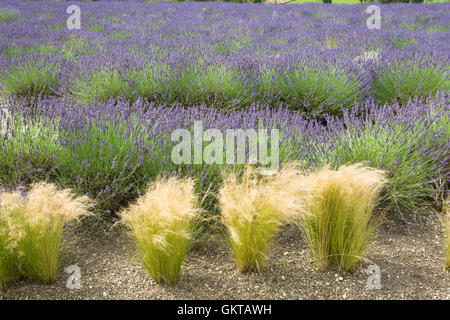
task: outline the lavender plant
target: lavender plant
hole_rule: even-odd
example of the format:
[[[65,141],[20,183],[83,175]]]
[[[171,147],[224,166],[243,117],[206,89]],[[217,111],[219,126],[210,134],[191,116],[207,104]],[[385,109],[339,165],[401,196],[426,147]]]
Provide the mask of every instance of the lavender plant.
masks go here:
[[[357,117],[354,112],[345,114],[344,121],[328,127],[331,137],[328,152],[332,151],[329,159],[338,164],[365,162],[368,166],[385,169],[388,173],[389,183],[386,187],[381,200],[401,213],[404,208],[410,211],[417,211],[418,207],[428,202],[436,192],[437,185],[439,190],[446,187],[438,184],[443,175],[448,177],[448,154],[445,150],[449,142],[448,128],[446,128],[447,111],[442,110],[440,104],[426,103],[422,106],[417,102],[408,104],[407,112],[398,112],[403,107],[397,104],[390,108],[370,106],[370,113],[366,108],[364,121]],[[347,128],[342,131],[342,124]],[[422,117],[419,121],[416,117]]]
[[[0,23],[9,23],[11,22],[19,16],[20,14],[18,10],[6,9],[4,9],[0,8]]]
[[[422,98],[430,95],[434,95],[438,92],[448,88],[450,84],[450,80],[448,72],[448,66],[442,65],[435,66],[411,62],[403,62],[400,64],[396,63],[381,69],[378,76],[374,82],[373,88],[374,94],[374,98],[383,104],[389,102],[399,102],[403,104],[408,103],[408,100],[417,97]]]
[[[26,64],[15,67],[11,70],[2,73],[2,79],[0,83],[2,90],[3,96],[16,95],[34,97],[41,95],[55,95],[59,80],[59,66],[52,65],[40,62],[37,63],[33,62],[27,62]]]
[[[15,187],[8,184],[14,182],[16,186],[25,185],[34,181],[47,180],[55,173],[55,169],[59,164],[57,158],[61,149],[59,133],[55,123],[46,123],[46,118],[42,116],[34,118],[27,116],[31,113],[26,111],[22,113],[4,109],[0,111],[0,134],[3,136],[2,149],[0,153],[0,183],[12,188]]]

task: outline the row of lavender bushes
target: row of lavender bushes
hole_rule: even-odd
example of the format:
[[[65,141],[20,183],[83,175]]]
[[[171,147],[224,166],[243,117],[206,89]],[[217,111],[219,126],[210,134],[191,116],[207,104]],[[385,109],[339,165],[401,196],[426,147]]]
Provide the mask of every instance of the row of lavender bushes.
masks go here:
[[[53,96],[63,96],[87,103],[104,102],[114,99],[122,98],[131,103],[141,98],[148,102],[164,103],[179,102],[187,106],[204,103],[217,108],[228,109],[247,108],[255,102],[264,101],[274,105],[282,104],[290,109],[301,111],[304,118],[320,118],[325,114],[342,116],[342,109],[350,110],[355,103],[362,103],[373,99],[380,104],[396,101],[405,104],[410,99],[416,97],[426,97],[448,88],[448,65],[434,62],[434,58],[418,59],[391,62],[381,61],[377,53],[373,52],[372,56],[346,61],[347,65],[338,67],[328,65],[325,61],[300,61],[292,70],[281,72],[272,66],[258,72],[238,69],[220,63],[208,64],[201,62],[176,70],[165,62],[152,62],[122,70],[116,66],[101,66],[96,70],[83,70],[81,79],[59,65],[52,62],[53,58],[30,56],[26,58],[29,62],[24,65],[15,65],[4,72],[1,81],[4,96],[15,95],[24,97]],[[65,84],[61,79],[66,74],[71,75]],[[306,58],[300,54],[296,58],[301,59]]]
[[[97,4],[84,5],[85,27],[75,35],[64,28],[66,16],[62,4],[43,2],[38,6],[5,1],[5,5],[17,14],[1,23],[0,28],[5,37],[0,38],[2,145],[0,164],[0,184],[9,190],[40,180],[53,181],[96,199],[96,212],[111,216],[145,189],[146,185],[159,175],[198,176],[197,191],[208,194],[205,206],[212,214],[217,213],[217,200],[213,195],[217,192],[223,165],[174,165],[170,158],[170,135],[175,129],[192,127],[193,120],[202,120],[205,128],[255,128],[260,120],[269,129],[278,128],[282,130],[281,161],[301,160],[307,168],[329,163],[335,166],[362,161],[388,171],[390,182],[383,196],[383,203],[398,212],[413,211],[439,197],[448,187],[448,39],[445,4],[426,6],[419,14],[407,6],[386,6],[385,11],[385,28],[376,32],[366,28],[360,6],[334,8],[312,4],[289,10],[281,6],[277,19],[267,7],[246,5],[243,11],[230,4],[178,4],[160,3],[149,5],[112,2],[99,13]]]
[[[107,5],[91,3],[83,5],[83,26],[81,30],[67,30],[64,4],[43,2],[48,11],[40,6],[8,2],[3,6],[12,13],[0,25],[1,34],[7,35],[0,40],[0,79],[2,95],[39,96],[62,96],[87,103],[102,102],[123,97],[132,103],[139,97],[158,103],[179,102],[185,105],[206,104],[221,108],[244,108],[261,101],[277,105],[281,102],[291,109],[302,111],[308,117],[320,116],[324,113],[342,115],[341,108],[350,109],[356,101],[360,103],[373,99],[380,103],[396,101],[406,103],[411,97],[428,95],[448,88],[448,11],[445,4],[426,6],[419,11],[407,6],[387,6],[383,10],[384,23],[382,30],[369,30],[366,25],[366,14],[361,6],[343,7],[339,8],[313,4],[292,8],[280,7],[276,20],[270,7],[249,5],[239,8],[231,4],[209,4],[159,3],[151,4],[111,2]]]
[[[27,99],[4,101],[0,116],[1,122],[0,182],[4,189],[13,189],[34,182],[44,180],[75,190],[96,200],[96,212],[111,216],[145,189],[148,183],[158,176],[176,175],[197,178],[196,191],[208,195],[204,205],[213,214],[217,212],[215,195],[223,171],[240,165],[212,164],[173,164],[171,152],[175,142],[170,141],[173,130],[184,128],[193,131],[193,122],[201,119],[204,129],[216,128],[225,133],[226,129],[257,129],[261,124],[270,131],[275,128],[280,131],[280,162],[302,161],[305,168],[319,167],[327,163],[337,167],[343,164],[363,162],[372,167],[386,169],[390,181],[382,197],[382,203],[397,212],[415,211],[422,206],[433,203],[448,189],[449,167],[449,106],[446,92],[441,92],[437,96],[411,102],[406,105],[395,104],[382,106],[368,103],[343,111],[343,117],[325,116],[326,126],[320,121],[303,119],[298,113],[282,108],[275,110],[264,104],[253,104],[249,108],[231,113],[202,105],[186,108],[181,104],[165,105],[147,104],[140,101],[130,104],[125,100],[86,105],[58,99],[41,100],[31,104]]]

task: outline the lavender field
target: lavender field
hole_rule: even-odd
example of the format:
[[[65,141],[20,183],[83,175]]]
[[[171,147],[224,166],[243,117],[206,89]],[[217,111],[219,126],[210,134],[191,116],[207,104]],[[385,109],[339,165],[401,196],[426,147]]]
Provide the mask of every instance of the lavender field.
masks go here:
[[[121,212],[147,190],[148,186],[162,177],[193,178],[193,191],[200,199],[202,225],[198,242],[202,243],[224,225],[220,222],[222,185],[227,172],[245,172],[245,163],[173,162],[174,132],[182,128],[195,135],[195,122],[201,121],[203,130],[216,129],[224,133],[229,129],[265,129],[273,141],[273,130],[279,131],[279,144],[271,143],[267,152],[278,151],[280,168],[295,161],[303,172],[309,173],[328,165],[334,168],[358,163],[385,172],[386,179],[373,211],[386,217],[390,231],[400,243],[416,243],[417,239],[443,237],[438,217],[447,210],[450,170],[449,73],[450,43],[450,3],[381,5],[381,29],[368,29],[366,4],[346,5],[307,4],[275,5],[199,2],[100,1],[96,2],[3,0],[0,4],[0,187],[4,193],[28,190],[33,183],[45,181],[90,199],[89,214],[80,230],[73,231],[70,222],[63,227],[70,247],[88,228],[108,228],[121,218]],[[446,298],[448,274],[442,273],[443,253],[439,241],[429,253],[434,266],[422,282],[434,283],[435,290],[421,292],[411,279],[403,279],[407,290],[397,289],[395,279],[390,287],[364,296],[350,290],[349,298]],[[16,285],[10,290],[12,298],[35,297],[35,292],[43,292],[45,298],[61,298],[54,286],[64,287],[64,272],[53,285],[34,287]],[[202,298],[203,294],[186,294],[197,288],[176,293],[167,289],[157,293],[156,284],[148,284],[146,298]],[[210,293],[215,298],[280,298],[281,286],[274,296],[257,290],[253,293],[234,288],[229,296]],[[65,10],[71,5],[80,6],[81,28],[69,30],[66,22],[70,14]],[[287,298],[343,298],[319,292],[293,290],[291,285]],[[275,242],[281,253],[295,233],[289,225]],[[91,294],[88,289],[66,293],[68,298],[104,298],[99,291]],[[389,277],[389,264],[394,253],[385,248],[385,255],[379,258]],[[83,258],[84,252],[63,257],[63,263]],[[270,259],[269,268],[282,268],[277,261],[284,257]],[[257,279],[246,278],[252,284],[269,281],[264,275]],[[366,278],[358,273],[351,276],[357,285]],[[395,232],[404,227],[409,229],[403,238]],[[308,247],[302,237],[294,248]],[[0,228],[0,258],[4,247]],[[384,247],[386,243],[377,238],[376,246]],[[0,215],[7,206],[0,200]],[[191,262],[187,270],[198,274]],[[0,290],[2,286],[2,266],[0,262]],[[100,243],[107,242],[99,230]],[[220,260],[219,269],[230,262]],[[220,255],[221,245],[212,254]],[[250,147],[246,151],[246,160],[250,158]],[[254,167],[263,167],[268,164],[257,163]],[[116,298],[134,298],[118,294]]]

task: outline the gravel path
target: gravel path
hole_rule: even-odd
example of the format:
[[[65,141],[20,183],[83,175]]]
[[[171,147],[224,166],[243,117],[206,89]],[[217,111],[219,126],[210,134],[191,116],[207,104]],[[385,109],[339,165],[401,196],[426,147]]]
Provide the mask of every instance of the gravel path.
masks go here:
[[[295,226],[287,226],[275,242],[267,267],[262,274],[240,274],[236,269],[232,258],[222,234],[215,234],[206,242],[198,246],[188,255],[182,270],[182,276],[178,285],[172,287],[155,284],[137,261],[133,245],[124,231],[118,228],[110,229],[80,227],[70,232],[66,231],[64,245],[64,255],[56,282],[50,285],[33,284],[25,281],[17,283],[5,293],[0,293],[0,299],[450,299],[450,273],[443,268],[442,230],[438,220],[432,217],[420,224],[408,224],[404,222],[387,222],[371,247],[367,260],[354,274],[340,274],[333,270],[316,270],[306,243]],[[368,276],[364,270],[371,264],[375,264],[381,268],[381,289],[370,290],[366,288]],[[69,276],[63,269],[76,263],[81,269],[81,289],[68,289],[65,284]]]

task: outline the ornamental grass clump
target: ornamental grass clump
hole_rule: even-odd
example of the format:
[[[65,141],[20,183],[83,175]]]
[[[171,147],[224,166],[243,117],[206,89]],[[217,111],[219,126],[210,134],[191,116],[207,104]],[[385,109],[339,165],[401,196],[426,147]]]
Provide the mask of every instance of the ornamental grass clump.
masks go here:
[[[0,235],[0,254],[2,258],[0,276],[3,287],[20,275],[33,280],[50,283],[55,280],[60,255],[61,235],[65,224],[88,214],[89,199],[85,196],[76,198],[68,189],[60,191],[53,185],[41,182],[33,185],[27,194],[17,191],[9,193],[5,192],[0,195],[0,209],[1,217],[0,224],[1,228]]]
[[[121,214],[124,222],[130,229],[138,250],[142,257],[143,264],[153,279],[158,283],[175,284],[179,278],[182,263],[189,250],[196,219],[200,213],[194,188],[194,181],[190,179],[179,179],[172,177],[165,180],[159,179],[149,187],[146,193]]]
[[[9,285],[16,280],[19,276],[19,272],[17,266],[16,257],[11,250],[8,235],[5,230],[1,230],[0,233],[0,291],[6,291]],[[1,228],[3,229],[4,227],[2,224]]]
[[[333,266],[343,271],[353,271],[357,265],[364,257],[369,244],[375,233],[380,222],[380,218],[375,218],[371,215],[379,193],[386,182],[384,171],[365,167],[360,164],[342,166],[337,171],[325,167],[316,172],[309,175],[307,184],[309,188],[310,198],[307,208],[307,214],[303,215],[302,224],[303,229],[312,251],[319,269],[329,266]]]
[[[87,196],[79,197],[75,197],[69,189],[62,190],[58,190],[55,185],[41,182],[33,185],[30,190],[23,198],[20,203],[16,220],[18,231],[21,233],[17,235],[17,250],[19,257],[20,270],[26,278],[41,281],[45,283],[50,283],[54,281],[57,271],[60,253],[61,239],[63,228],[66,224],[74,220],[78,220],[82,217],[88,215],[89,200]]]
[[[12,228],[12,219],[17,208],[17,199],[9,193],[0,192],[0,291],[5,291],[11,283],[15,281],[20,275],[18,268],[17,259],[14,249],[14,241],[11,236]]]
[[[303,199],[296,197],[296,191],[304,189],[302,185],[303,179],[301,173],[290,167],[280,170],[276,175],[268,177],[260,176],[256,170],[248,167],[244,171],[242,177],[238,177],[235,173],[229,173],[225,178],[219,194],[219,198],[222,215],[222,222],[227,229],[232,252],[240,272],[261,272],[266,264],[270,247],[277,232],[282,225],[293,220],[294,215],[301,212]]]

